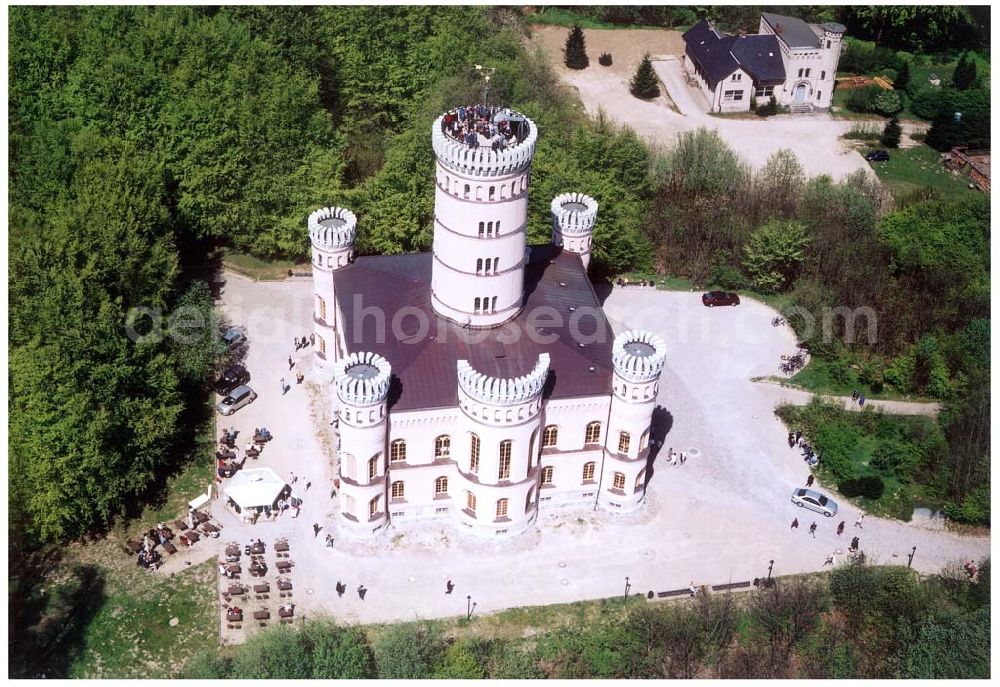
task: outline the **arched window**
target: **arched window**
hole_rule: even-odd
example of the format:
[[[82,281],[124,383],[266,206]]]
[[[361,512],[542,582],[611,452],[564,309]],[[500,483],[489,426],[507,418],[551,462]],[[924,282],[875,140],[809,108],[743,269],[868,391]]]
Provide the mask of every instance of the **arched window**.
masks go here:
[[[480,439],[475,433],[471,434],[470,449],[470,471],[474,474],[478,474],[480,453]]]
[[[474,514],[475,514],[476,510],[476,496],[470,491],[466,491],[467,499],[467,510]]]
[[[600,421],[593,421],[586,426],[585,437],[585,444],[591,444],[600,442],[601,425]]]
[[[352,454],[342,453],[341,464],[342,465],[341,470],[342,475],[356,481],[356,459]]]
[[[583,481],[585,482],[594,480],[596,463],[592,461],[586,463],[583,468]]]
[[[646,471],[644,468],[637,476],[635,483],[635,491],[637,492],[644,488],[645,484],[645,477]]]
[[[405,490],[404,483],[402,480],[398,480],[391,483],[391,497],[394,499],[400,499],[404,498]]]
[[[517,194],[516,187],[517,183],[515,181],[511,183],[511,187],[510,192],[512,197]]]
[[[435,440],[435,458],[447,458],[450,454],[450,437],[447,435],[437,436]]]
[[[554,468],[551,466],[547,466],[542,469],[541,484],[551,484],[553,480]]]
[[[493,237],[494,233],[493,228],[493,222],[491,221],[487,223],[487,237]]]
[[[319,340],[319,345],[320,353],[324,355],[325,357],[326,350],[325,341],[321,336],[317,336],[318,342]]]
[[[499,256],[495,256],[493,260],[493,272],[495,275],[498,271]]]
[[[620,472],[613,472],[613,488],[623,490],[625,486],[625,475]]]
[[[483,238],[485,229],[485,224],[481,221],[478,225],[478,236],[479,238]]]
[[[390,462],[406,461],[406,446],[405,441],[401,439],[397,439],[392,442],[390,446]]]
[[[488,194],[488,198],[491,202],[495,200],[495,187],[490,185]]]
[[[624,454],[628,453],[630,442],[630,434],[621,430],[619,433],[618,452]]]
[[[318,315],[319,319],[325,322],[326,318],[326,305],[325,301],[321,296],[317,296]]]
[[[445,476],[441,476],[435,479],[435,494],[437,495],[448,494],[448,478]]]
[[[512,440],[502,440],[499,446],[499,461],[498,480],[508,480],[510,477],[510,469],[512,450]]]
[[[504,201],[507,197],[507,189],[506,185],[501,185],[500,188],[500,199]]]
[[[354,497],[348,494],[345,494],[342,504],[342,512],[349,515],[353,516],[356,508],[356,503]]]
[[[493,298],[492,296],[491,312],[496,312],[496,306],[497,298],[495,295]]]
[[[476,200],[482,200],[482,195],[483,187],[481,186],[477,186],[476,191]]]
[[[478,314],[480,312],[481,306],[481,300],[478,296],[474,300],[474,313]]]
[[[543,448],[551,448],[557,446],[558,434],[558,427],[554,425],[550,425],[545,428],[543,436],[543,440],[542,444]]]
[[[485,270],[486,274],[490,274],[492,267],[492,260],[491,258],[487,258],[485,264]],[[477,272],[478,274],[478,269]]]
[[[496,506],[496,515],[497,519],[506,517],[508,510],[508,498],[502,498],[497,501]]]
[[[476,274],[478,275],[482,273],[483,264],[483,260],[479,257],[476,261]]]
[[[464,198],[468,199],[470,196],[470,185],[465,183],[464,188]]]
[[[649,438],[649,430],[647,430],[640,436],[640,441],[639,450],[641,451],[645,450],[648,446]]]
[[[378,465],[380,456],[376,456],[371,458],[368,462],[368,479],[372,480],[376,478],[378,474]]]
[[[495,235],[498,236],[500,235],[500,221],[496,221],[495,228]]]
[[[489,297],[487,296],[488,297],[483,297],[482,302],[482,311],[485,313],[489,312]]]
[[[369,503],[369,519],[374,518],[378,514],[379,502],[380,497],[376,496]]]

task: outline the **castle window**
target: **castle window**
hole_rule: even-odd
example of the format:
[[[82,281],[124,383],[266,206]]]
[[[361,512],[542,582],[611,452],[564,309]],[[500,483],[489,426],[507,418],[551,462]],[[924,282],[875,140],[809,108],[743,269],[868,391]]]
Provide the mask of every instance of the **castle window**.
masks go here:
[[[553,483],[554,466],[547,466],[543,468],[541,478],[541,483],[544,485]]]
[[[628,432],[621,431],[619,433],[618,452],[624,454],[628,452],[630,443],[630,436]]]
[[[390,462],[406,461],[406,446],[405,441],[401,439],[397,439],[390,444]]]
[[[613,489],[623,490],[625,486],[625,475],[620,472],[613,472]]]
[[[479,238],[483,238],[484,234],[484,230],[485,226],[484,222],[479,222],[478,229],[478,236]]]
[[[442,476],[435,479],[435,495],[448,494],[448,479],[446,476]]]
[[[487,223],[487,237],[492,237],[494,236],[493,225],[494,224],[492,221]]]
[[[493,273],[496,274],[498,270],[499,256],[493,258]]]
[[[594,480],[596,463],[592,461],[586,463],[583,467],[583,481],[585,482]]]
[[[467,499],[467,510],[471,512],[474,515],[476,511],[476,496],[470,491],[466,491]]]
[[[643,468],[637,476],[635,483],[634,491],[637,492],[643,489],[645,485],[644,483],[645,479],[646,470]]]
[[[465,183],[464,188],[464,198],[468,199],[470,196],[470,185]]]
[[[400,480],[392,482],[391,487],[391,497],[394,499],[403,499],[405,494],[405,489],[403,480]]]
[[[488,198],[491,202],[495,200],[495,188],[496,187],[493,186],[489,187]]]
[[[371,480],[375,479],[378,473],[378,466],[379,456],[375,456],[368,461],[368,479]]]
[[[479,314],[480,310],[481,299],[477,296],[474,300],[474,312],[475,314]]]
[[[805,77],[810,77],[811,68],[806,68],[805,71]]]
[[[320,346],[319,344],[320,353],[324,355],[325,355],[326,351],[325,341],[322,337],[318,336],[317,336]]]
[[[558,431],[558,427],[554,425],[551,425],[546,427],[544,431],[542,444],[543,448],[551,448],[557,446]]]
[[[496,236],[499,236],[500,232],[500,221],[497,221],[495,225],[495,230]]]
[[[830,49],[832,44],[833,43],[829,40],[827,40],[826,43],[826,49]]]
[[[732,75],[732,81],[741,81],[742,74],[739,72],[737,72]]]
[[[826,73],[825,71],[821,71],[821,80],[825,80],[826,78]]]
[[[483,187],[481,186],[477,186],[476,191],[476,200],[481,202],[482,198],[482,193]]]
[[[482,300],[482,312],[484,313],[488,313],[489,311],[489,297],[483,297]]]
[[[600,442],[601,424],[599,421],[593,421],[586,426],[585,437],[585,444],[592,444]]]
[[[476,274],[478,275],[482,273],[483,261],[480,257],[476,262]]]
[[[379,499],[378,495],[369,502],[369,519],[375,518],[378,513]]]
[[[500,443],[499,450],[499,463],[498,480],[506,480],[510,478],[510,469],[512,449],[512,440],[505,440]]]
[[[493,298],[492,296],[491,312],[496,312],[496,308],[497,298],[495,295]]]
[[[639,450],[641,451],[645,450],[648,446],[649,430],[646,430],[641,436]]]
[[[321,296],[317,296],[318,314],[320,320],[325,321],[326,319],[326,305],[325,301]]]
[[[480,438],[475,434],[471,434],[470,449],[470,471],[474,474],[478,474],[480,453]]]
[[[799,78],[803,77],[804,69],[802,68],[801,67],[798,71],[798,76]]]
[[[354,497],[345,493],[342,506],[342,512],[349,515],[353,515],[356,508],[356,505]]]
[[[497,501],[496,508],[496,515],[497,519],[504,518],[507,516],[508,508],[508,498],[502,498]]]
[[[820,100],[822,93],[823,92],[819,91],[817,93],[817,101]]]
[[[342,453],[341,456],[341,474],[352,479],[355,479],[356,465],[356,459],[352,454]]]
[[[490,274],[492,267],[492,259],[487,257],[485,265],[485,270],[486,274]],[[477,272],[478,274],[478,270],[477,268]]]
[[[450,437],[446,435],[442,435],[435,439],[435,458],[447,458],[450,454]]]

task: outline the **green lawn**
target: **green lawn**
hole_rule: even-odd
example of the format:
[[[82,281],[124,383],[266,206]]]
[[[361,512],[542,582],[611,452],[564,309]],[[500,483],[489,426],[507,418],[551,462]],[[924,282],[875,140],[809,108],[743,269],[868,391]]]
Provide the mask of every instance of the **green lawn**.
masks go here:
[[[963,173],[954,174],[941,164],[938,152],[928,146],[922,144],[915,147],[888,151],[891,159],[887,162],[876,162],[870,163],[878,177],[887,187],[895,198],[899,198],[922,188],[931,188],[945,197],[953,197],[958,194],[980,192],[967,187],[969,183],[967,174]]]
[[[297,272],[310,271],[312,266],[307,262],[298,262],[283,260],[265,261],[247,254],[237,252],[227,248],[224,252],[223,264],[226,268],[259,281],[279,281],[287,278],[289,270],[293,270]]]
[[[820,394],[839,396],[849,396],[856,390],[871,399],[933,402],[934,399],[907,395],[887,384],[877,391],[869,385],[858,381],[856,370],[843,360],[832,361],[813,357],[804,368],[790,378],[772,377],[784,384]]]

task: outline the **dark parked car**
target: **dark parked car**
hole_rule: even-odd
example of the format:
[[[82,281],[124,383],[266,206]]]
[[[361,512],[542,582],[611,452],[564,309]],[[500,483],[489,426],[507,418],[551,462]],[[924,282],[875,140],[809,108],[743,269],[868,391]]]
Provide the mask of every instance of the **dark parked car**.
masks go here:
[[[736,293],[717,291],[714,291],[703,294],[702,299],[703,304],[708,307],[713,307],[719,305],[729,305],[734,306],[739,305],[740,301],[739,297]]]
[[[246,342],[246,338],[243,332],[238,327],[233,327],[223,332],[222,337],[223,341],[231,353],[241,348]]]
[[[216,391],[223,396],[227,395],[238,386],[246,384],[250,381],[250,374],[243,365],[232,365],[225,370],[216,383]]]
[[[865,155],[866,160],[871,161],[889,161],[890,157],[888,151],[883,149],[879,149],[870,152]]]

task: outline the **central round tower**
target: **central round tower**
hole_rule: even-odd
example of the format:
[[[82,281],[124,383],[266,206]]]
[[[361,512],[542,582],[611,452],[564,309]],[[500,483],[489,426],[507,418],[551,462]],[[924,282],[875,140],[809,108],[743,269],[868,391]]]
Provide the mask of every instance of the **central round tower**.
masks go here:
[[[439,117],[432,126],[432,144],[436,159],[436,185],[431,294],[433,309],[440,316],[468,327],[483,328],[499,326],[515,317],[521,309],[524,293],[524,270],[526,261],[528,198],[531,166],[538,130],[531,120],[511,110],[476,106],[456,109]]]

